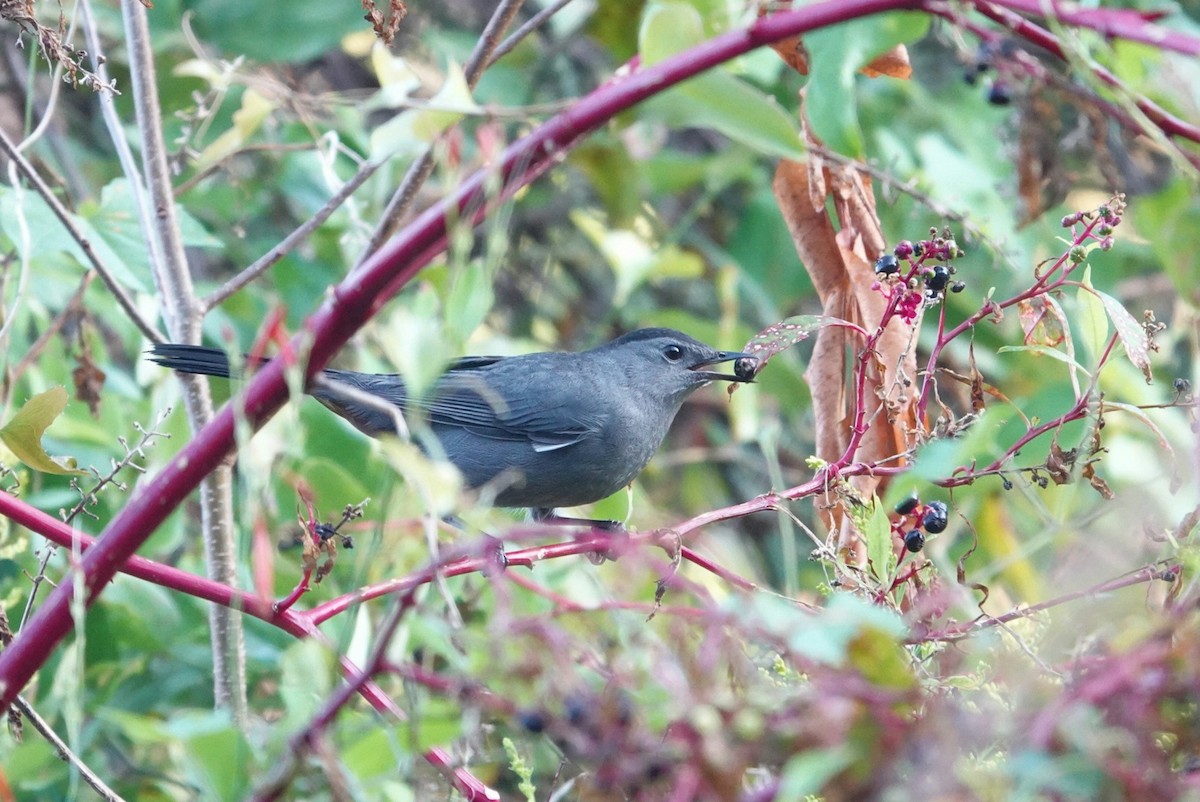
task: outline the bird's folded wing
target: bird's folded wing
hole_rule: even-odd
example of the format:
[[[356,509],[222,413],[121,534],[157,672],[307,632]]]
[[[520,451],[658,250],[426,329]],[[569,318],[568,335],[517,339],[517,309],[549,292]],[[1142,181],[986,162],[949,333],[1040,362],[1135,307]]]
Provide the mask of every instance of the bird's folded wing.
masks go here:
[[[579,406],[578,401],[552,382],[540,382],[535,375],[524,385],[509,385],[504,393],[497,392],[484,376],[467,371],[447,373],[438,384],[432,397],[419,404],[431,422],[463,428],[482,437],[513,441],[527,440],[535,451],[544,452],[568,447],[599,431],[602,421]]]

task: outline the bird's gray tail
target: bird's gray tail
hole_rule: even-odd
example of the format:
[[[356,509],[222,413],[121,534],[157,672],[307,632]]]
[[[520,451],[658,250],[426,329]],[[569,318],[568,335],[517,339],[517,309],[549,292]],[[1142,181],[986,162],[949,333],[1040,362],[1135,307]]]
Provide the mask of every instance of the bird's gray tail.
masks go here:
[[[241,373],[233,373],[227,354],[222,350],[210,347],[169,343],[159,343],[153,345],[150,351],[152,361],[167,368],[190,374],[200,374],[228,378],[239,378]]]

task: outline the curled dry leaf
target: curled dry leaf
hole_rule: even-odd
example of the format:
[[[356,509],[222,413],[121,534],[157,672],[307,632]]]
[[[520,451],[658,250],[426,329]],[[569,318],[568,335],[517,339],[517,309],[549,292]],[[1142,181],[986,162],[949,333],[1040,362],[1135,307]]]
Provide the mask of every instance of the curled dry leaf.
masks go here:
[[[974,352],[974,342],[972,338],[969,347],[970,389],[970,399],[973,412],[977,414],[982,413],[986,408],[983,376],[978,369]]]
[[[801,75],[807,75],[809,70],[808,61],[808,54],[801,37],[797,35],[773,42],[771,46],[788,66]]]
[[[909,79],[913,73],[905,44],[899,44],[876,57],[859,69],[860,73],[868,77],[891,77],[901,79]],[[771,43],[771,46],[786,64],[801,75],[808,75],[810,59],[800,34]],[[758,12],[760,19],[768,14],[765,5],[760,5]]]
[[[90,353],[86,351],[77,359],[77,364],[72,373],[76,399],[86,403],[93,417],[99,417],[99,409],[102,398],[101,394],[106,376],[105,372],[96,365]]]
[[[871,333],[878,328],[887,304],[884,295],[872,289],[875,279],[872,265],[886,247],[869,177],[852,167],[825,163],[814,157],[807,162],[781,161],[772,187],[800,257],[819,293],[823,307],[821,318],[844,321]],[[847,355],[854,359],[864,345],[862,338],[846,325],[820,327],[805,378],[812,390],[817,436],[817,456],[830,463],[845,458],[865,462],[895,460],[909,449],[909,434],[918,429],[912,382],[917,373],[913,329],[895,317],[878,337],[873,353],[864,360],[866,385],[860,397],[854,390],[852,373],[847,371]],[[827,524],[838,533],[839,546],[864,562],[862,536],[836,504],[827,513]],[[852,455],[846,453],[851,443],[851,426],[859,400],[865,406],[863,420],[868,427]],[[850,480],[857,494],[869,498],[881,489],[883,478],[864,476]],[[830,198],[839,224],[837,231],[826,210],[826,200]]]
[[[1075,462],[1076,456],[1076,450],[1064,451],[1055,438],[1051,444],[1045,467],[1051,478],[1058,486],[1071,482],[1071,470]]]
[[[861,68],[860,72],[868,77],[889,77],[901,79],[909,79],[912,74],[912,68],[905,44],[897,44],[896,46],[877,57]]]
[[[1081,471],[1082,476],[1089,481],[1089,483],[1104,499],[1109,500],[1115,499],[1115,495],[1105,480],[1095,473],[1094,463],[1088,462],[1083,467]]]

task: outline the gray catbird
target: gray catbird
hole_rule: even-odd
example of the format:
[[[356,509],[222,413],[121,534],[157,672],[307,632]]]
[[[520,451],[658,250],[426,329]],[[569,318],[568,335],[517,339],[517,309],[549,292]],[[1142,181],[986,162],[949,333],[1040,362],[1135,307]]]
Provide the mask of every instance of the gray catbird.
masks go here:
[[[492,487],[497,506],[532,508],[537,519],[553,520],[553,509],[590,503],[610,495],[631,482],[655,453],[686,396],[713,380],[744,382],[750,379],[706,370],[711,365],[751,356],[743,353],[718,351],[682,333],[666,328],[639,329],[591,350],[578,353],[550,352],[508,357],[466,357],[453,362],[426,398],[413,402],[399,376],[328,369],[305,391],[369,436],[396,432],[395,418],[386,408],[365,403],[345,386],[370,394],[404,411],[411,405],[426,419],[447,458],[460,470],[469,488]],[[229,377],[232,371],[226,353],[216,348],[160,343],[151,349],[154,362],[182,372]]]

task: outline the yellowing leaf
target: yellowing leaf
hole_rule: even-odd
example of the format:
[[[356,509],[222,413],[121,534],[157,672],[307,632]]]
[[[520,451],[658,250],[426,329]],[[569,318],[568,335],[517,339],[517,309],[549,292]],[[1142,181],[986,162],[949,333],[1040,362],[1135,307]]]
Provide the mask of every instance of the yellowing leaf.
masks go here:
[[[74,457],[50,457],[41,445],[41,438],[48,426],[61,414],[67,403],[67,391],[62,387],[55,387],[30,399],[0,431],[0,438],[20,461],[33,469],[47,473],[65,475],[85,475],[86,471],[76,469]]]
[[[461,66],[451,63],[442,88],[421,108],[410,108],[398,114],[378,127],[370,136],[370,150],[373,157],[380,159],[390,156],[416,153],[435,140],[443,132],[468,115],[479,113],[482,109],[475,103]]]
[[[232,114],[233,125],[208,145],[196,160],[195,169],[199,172],[214,164],[219,163],[241,149],[267,118],[275,107],[274,103],[252,89],[247,89],[243,95],[240,108]]]

